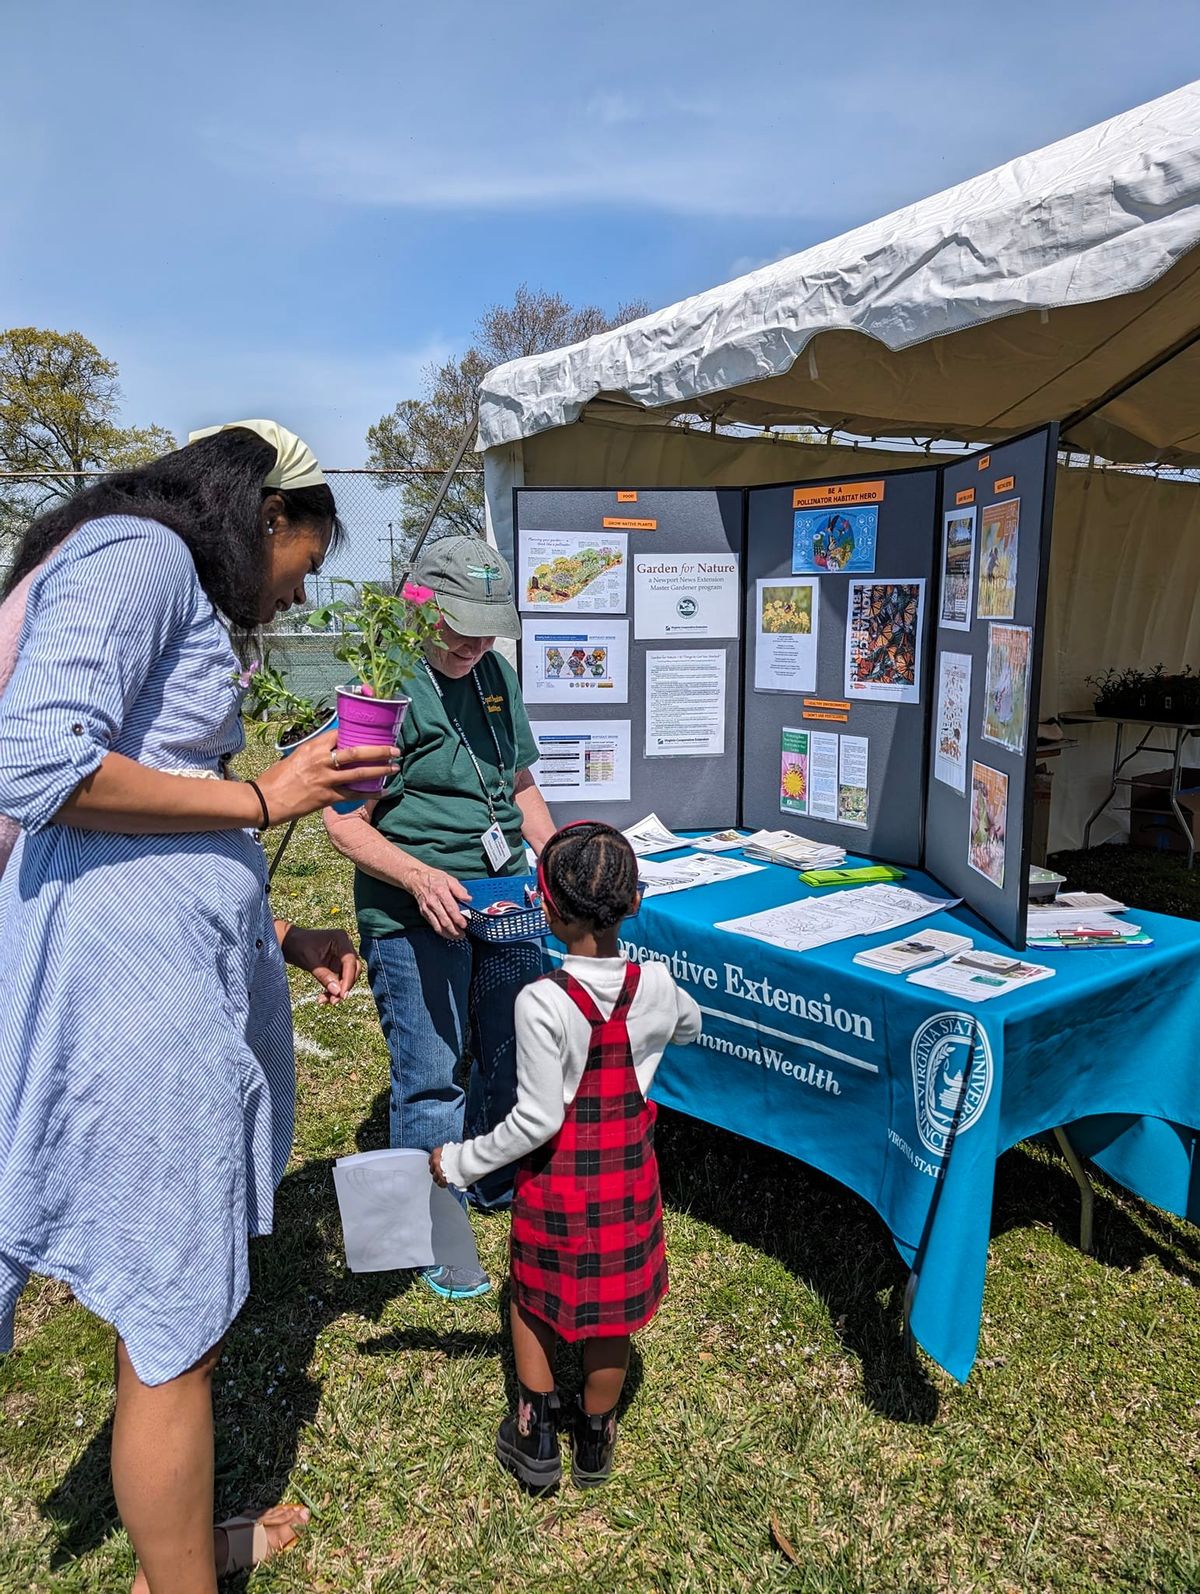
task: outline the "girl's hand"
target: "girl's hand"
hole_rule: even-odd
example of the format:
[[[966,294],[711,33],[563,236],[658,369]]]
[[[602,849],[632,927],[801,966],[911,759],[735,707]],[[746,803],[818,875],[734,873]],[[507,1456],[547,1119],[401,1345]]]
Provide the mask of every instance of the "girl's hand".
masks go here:
[[[334,929],[305,929],[292,926],[287,932],[280,947],[286,962],[311,974],[321,988],[318,998],[318,1005],[335,1005],[345,998],[356,982],[359,971],[359,958],[346,932]]]
[[[337,730],[333,729],[298,747],[294,753],[272,765],[257,778],[267,802],[273,824],[301,817],[357,794],[344,790],[351,783],[392,776],[398,769],[402,751],[394,746],[370,746],[338,750]]]
[[[419,910],[430,927],[445,938],[454,940],[462,938],[467,923],[458,904],[469,902],[469,893],[461,883],[445,871],[419,864],[406,872],[402,885],[415,899]]]
[[[429,1163],[431,1175],[435,1183],[442,1188],[448,1188],[448,1182],[442,1171],[441,1158],[442,1147],[436,1147],[430,1152]]]

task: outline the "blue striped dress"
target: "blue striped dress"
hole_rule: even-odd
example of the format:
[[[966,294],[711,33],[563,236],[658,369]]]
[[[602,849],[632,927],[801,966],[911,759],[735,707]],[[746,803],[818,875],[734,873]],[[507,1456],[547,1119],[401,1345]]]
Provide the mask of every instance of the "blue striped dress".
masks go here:
[[[18,663],[0,703],[0,809],[23,826],[0,886],[0,1350],[10,1347],[15,1302],[31,1271],[64,1280],[87,1308],[117,1327],[140,1380],[161,1384],[194,1364],[227,1330],[248,1293],[247,1236],[270,1232],[274,1192],[291,1150],[294,1104],[294,1060],[287,983],[268,905],[263,851],[252,831],[140,836],[97,833],[50,823],[58,808],[111,749],[165,772],[213,772],[243,745],[237,660],[182,540],[155,521],[111,516],[82,526],[48,558],[31,586]]]

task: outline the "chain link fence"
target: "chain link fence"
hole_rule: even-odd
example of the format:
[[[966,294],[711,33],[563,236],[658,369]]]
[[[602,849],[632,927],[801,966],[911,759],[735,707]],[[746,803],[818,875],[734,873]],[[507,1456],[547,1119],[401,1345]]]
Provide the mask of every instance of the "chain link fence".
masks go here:
[[[350,589],[338,583],[396,583],[404,574],[431,482],[441,480],[442,471],[386,471],[325,469],[347,536],[341,548],[328,559],[321,573],[307,582],[308,603],[280,617],[262,632],[265,658],[287,676],[290,687],[300,695],[319,699],[330,696],[345,674],[335,657],[336,631],[316,631],[306,622],[309,614],[337,597],[351,597]],[[40,474],[0,471],[0,582],[11,564],[26,528],[34,517],[99,478],[102,473]],[[457,474],[479,480],[482,499],[482,469],[466,464]],[[433,537],[442,529],[435,523]]]

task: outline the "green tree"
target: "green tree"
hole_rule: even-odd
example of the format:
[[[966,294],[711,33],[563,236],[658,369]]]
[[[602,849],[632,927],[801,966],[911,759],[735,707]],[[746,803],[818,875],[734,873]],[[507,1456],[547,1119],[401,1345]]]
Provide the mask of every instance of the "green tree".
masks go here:
[[[65,498],[86,484],[87,472],[126,468],[148,461],[177,446],[172,434],[160,426],[124,427],[117,424],[120,396],[117,366],[81,334],[26,327],[0,332],[0,560],[6,544],[18,537],[27,521],[58,498]],[[4,478],[3,472],[39,473],[36,478]]]
[[[463,356],[426,370],[424,398],[404,400],[367,431],[368,465],[377,470],[424,469],[436,474],[406,478],[402,524],[408,542],[422,525],[440,485],[440,474],[450,465],[474,414],[480,380],[496,364],[577,342],[648,313],[645,303],[623,303],[611,317],[596,305],[573,307],[560,295],[530,288],[520,284],[511,304],[490,306],[478,319],[472,344]],[[484,520],[482,476],[473,471],[456,474],[434,524],[438,532],[480,533]],[[465,463],[475,464],[469,454]]]

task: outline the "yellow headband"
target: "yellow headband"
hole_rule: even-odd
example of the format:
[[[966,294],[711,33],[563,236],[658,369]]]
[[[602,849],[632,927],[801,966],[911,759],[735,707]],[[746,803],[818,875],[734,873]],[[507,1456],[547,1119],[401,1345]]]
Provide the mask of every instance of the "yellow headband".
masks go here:
[[[312,451],[297,435],[271,420],[255,419],[228,423],[195,431],[188,435],[189,444],[229,429],[242,428],[255,432],[276,449],[276,463],[264,478],[264,487],[288,490],[324,484],[325,478]]]

